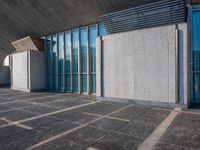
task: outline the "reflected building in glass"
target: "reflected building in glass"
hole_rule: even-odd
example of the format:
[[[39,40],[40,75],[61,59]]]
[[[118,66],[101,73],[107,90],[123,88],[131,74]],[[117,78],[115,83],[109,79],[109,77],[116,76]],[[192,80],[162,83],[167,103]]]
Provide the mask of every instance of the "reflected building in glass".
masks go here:
[[[86,93],[96,93],[96,40],[97,36],[104,36],[107,34],[105,29],[102,24],[95,24],[86,26],[70,30],[52,35],[45,37],[45,45],[47,68],[46,70],[47,74],[47,86],[48,90],[60,92]]]

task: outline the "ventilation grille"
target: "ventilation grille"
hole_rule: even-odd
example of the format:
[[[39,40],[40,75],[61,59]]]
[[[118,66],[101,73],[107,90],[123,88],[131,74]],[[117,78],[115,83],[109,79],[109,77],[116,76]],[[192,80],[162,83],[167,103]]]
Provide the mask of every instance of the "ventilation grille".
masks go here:
[[[185,22],[186,11],[185,2],[182,0],[161,0],[161,1],[148,4],[128,9],[100,16],[101,21],[103,22],[108,33],[108,34],[127,31],[132,30],[151,27],[170,24]]]

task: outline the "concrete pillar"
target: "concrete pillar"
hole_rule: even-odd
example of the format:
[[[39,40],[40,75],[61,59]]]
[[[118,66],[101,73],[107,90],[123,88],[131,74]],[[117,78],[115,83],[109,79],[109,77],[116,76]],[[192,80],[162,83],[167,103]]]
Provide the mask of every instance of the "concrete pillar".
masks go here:
[[[40,91],[45,89],[46,88],[45,79],[45,65],[44,52],[32,51],[27,51],[23,52],[12,54],[12,87],[10,88],[18,90],[26,91],[30,92],[31,91]]]
[[[96,40],[96,96],[101,97],[103,96],[102,89],[103,88],[102,85],[102,68],[101,70],[102,66],[102,60],[101,62],[102,58],[102,37],[98,37]]]

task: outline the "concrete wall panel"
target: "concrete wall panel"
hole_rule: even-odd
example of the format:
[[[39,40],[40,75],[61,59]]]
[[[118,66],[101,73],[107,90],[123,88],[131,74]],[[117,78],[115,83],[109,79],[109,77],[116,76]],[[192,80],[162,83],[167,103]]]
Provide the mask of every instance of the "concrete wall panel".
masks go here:
[[[13,87],[11,88],[22,90],[27,90],[29,89],[28,80],[29,82],[28,73],[28,52],[26,51],[27,52],[20,53],[16,53],[12,55],[13,63],[12,69],[13,67],[12,74],[12,78],[13,76],[12,81]]]
[[[25,91],[35,91],[43,89],[45,89],[45,65],[44,52],[30,51],[26,51],[24,52],[12,54],[12,62],[13,60],[12,67],[12,88],[15,89]]]
[[[45,89],[45,65],[44,52],[40,52],[30,51],[30,86],[31,90]]]
[[[151,28],[109,35],[103,38],[103,43],[104,74],[104,78],[103,82],[104,86],[104,96],[114,98],[121,98],[139,100],[151,101],[168,102],[175,103],[175,63],[176,57],[175,53],[176,41],[176,29],[175,25],[166,26],[153,28]],[[180,26],[185,33],[188,29],[184,25]],[[99,81],[99,75],[97,75],[97,86]],[[99,45],[97,48],[97,54],[98,56],[98,51]],[[97,87],[97,97],[99,92]],[[97,67],[98,69],[98,62]]]

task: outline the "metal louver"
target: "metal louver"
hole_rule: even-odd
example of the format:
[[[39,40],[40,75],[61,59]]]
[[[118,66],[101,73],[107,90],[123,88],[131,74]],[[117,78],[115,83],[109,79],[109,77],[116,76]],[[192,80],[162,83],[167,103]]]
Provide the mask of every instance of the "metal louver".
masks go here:
[[[163,0],[156,2],[124,10],[100,16],[100,20],[103,22],[108,33],[108,34],[127,31],[132,30],[151,27],[163,25],[172,24],[183,22],[185,22],[186,18],[186,9],[184,0]]]

